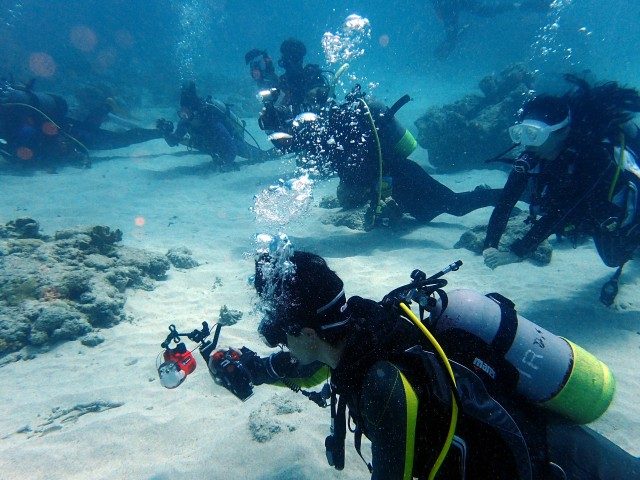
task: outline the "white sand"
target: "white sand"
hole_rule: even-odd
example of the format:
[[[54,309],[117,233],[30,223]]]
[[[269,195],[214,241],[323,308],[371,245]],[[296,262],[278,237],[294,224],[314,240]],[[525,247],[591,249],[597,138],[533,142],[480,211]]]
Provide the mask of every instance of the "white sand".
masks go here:
[[[223,304],[245,312],[241,323],[223,330],[220,346],[248,346],[262,353],[268,352],[255,333],[258,318],[251,308],[255,297],[246,280],[252,272],[252,235],[261,230],[249,209],[255,194],[291,170],[293,163],[276,161],[222,174],[203,172],[204,156],[144,156],[171,151],[161,140],[101,155],[122,157],[97,162],[88,170],[64,168],[57,174],[37,173],[31,176],[3,175],[0,179],[0,222],[27,216],[37,219],[46,234],[68,226],[101,224],[123,229],[125,244],[164,253],[171,247],[187,246],[204,265],[188,271],[170,270],[168,281],[159,282],[155,291],[129,291],[126,311],[132,320],[99,333],[107,340],[93,349],[71,341],[33,359],[0,367],[0,477],[10,479],[171,479],[226,478],[290,480],[330,478],[359,479],[369,478],[348,437],[346,471],[336,473],[324,460],[324,438],[328,431],[329,415],[298,394],[267,386],[258,387],[254,396],[243,403],[210,380],[204,361],[179,389],[167,390],[160,386],[154,364],[171,322],[184,332],[200,326],[204,319],[213,325]],[[491,209],[481,209],[461,219],[443,215],[427,226],[404,232],[380,231],[365,233],[323,225],[319,219],[327,212],[316,207],[319,199],[335,190],[335,180],[316,185],[314,205],[307,216],[285,228],[297,247],[321,253],[346,282],[347,292],[378,299],[394,287],[407,282],[414,267],[432,273],[458,258],[465,262],[459,272],[449,274],[450,288],[469,287],[483,292],[498,291],[514,300],[521,314],[560,335],[566,336],[603,359],[612,369],[618,382],[617,394],[608,412],[592,426],[635,455],[640,454],[639,356],[640,336],[640,266],[627,267],[615,308],[606,309],[598,301],[600,286],[613,272],[602,264],[590,243],[579,247],[556,246],[552,263],[544,269],[525,262],[490,271],[480,257],[452,247],[466,227],[487,222]],[[304,411],[277,417],[287,428],[265,444],[253,441],[248,426],[249,416],[277,394],[295,400]],[[483,183],[501,187],[506,176],[499,171],[477,171],[437,178],[459,192]],[[53,412],[99,401],[123,403],[120,407],[78,416],[75,410],[46,425]],[[143,227],[134,226],[136,216],[146,219]],[[216,276],[223,285],[213,289]],[[27,426],[32,432],[16,433]]]

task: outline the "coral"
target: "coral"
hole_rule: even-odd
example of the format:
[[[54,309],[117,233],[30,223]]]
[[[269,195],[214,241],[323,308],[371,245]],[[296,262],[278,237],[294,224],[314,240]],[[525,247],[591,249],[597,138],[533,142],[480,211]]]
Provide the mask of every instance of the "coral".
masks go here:
[[[199,262],[192,257],[192,251],[184,247],[176,247],[169,250],[166,255],[169,261],[173,266],[177,268],[188,269],[193,268],[199,266]]]
[[[38,345],[49,341],[72,340],[77,338],[93,330],[86,317],[64,302],[59,300],[43,306],[38,316],[32,325],[30,335],[32,344]]]
[[[219,318],[218,323],[224,326],[227,326],[235,324],[240,321],[243,315],[242,311],[229,309],[226,305],[223,305],[220,310]]]
[[[13,221],[8,222],[5,227],[8,235],[17,238],[41,238],[39,231],[39,223],[31,218],[20,218]]]
[[[499,249],[503,251],[508,251],[509,247],[517,238],[521,238],[527,231],[529,227],[524,221],[529,217],[526,213],[515,207],[505,231],[500,240]],[[474,227],[462,234],[459,240],[454,246],[454,248],[465,248],[477,254],[482,254],[486,235],[487,225],[480,225]],[[551,260],[552,248],[549,242],[545,240],[526,258],[531,262],[541,266],[549,264]]]
[[[26,359],[58,342],[82,338],[87,345],[99,344],[101,340],[90,336],[94,329],[112,326],[122,321],[125,317],[123,310],[126,300],[126,288],[154,289],[154,280],[165,278],[170,264],[165,256],[118,245],[123,233],[105,226],[79,227],[59,231],[51,238],[41,234],[37,222],[31,219],[19,219],[0,227],[0,358],[0,364],[22,358]]]
[[[432,107],[415,122],[418,132],[417,140],[421,146],[429,151],[429,162],[441,172],[447,172],[488,167],[495,168],[495,164],[486,165],[485,160],[491,158],[507,149],[512,144],[508,135],[508,127],[514,123],[517,111],[521,107],[527,93],[531,90],[533,83],[533,74],[520,64],[509,67],[500,73],[487,76],[478,83],[483,95],[468,95],[453,104],[440,107]]]
[[[321,220],[323,224],[328,224],[336,226],[345,226],[353,230],[358,230],[365,231],[367,208],[359,208],[361,209],[349,210],[344,210],[326,215]]]
[[[120,264],[125,264],[137,267],[144,276],[148,276],[155,280],[164,280],[166,277],[166,273],[169,269],[171,265],[168,259],[164,256],[142,250],[126,247],[122,247],[117,254]]]

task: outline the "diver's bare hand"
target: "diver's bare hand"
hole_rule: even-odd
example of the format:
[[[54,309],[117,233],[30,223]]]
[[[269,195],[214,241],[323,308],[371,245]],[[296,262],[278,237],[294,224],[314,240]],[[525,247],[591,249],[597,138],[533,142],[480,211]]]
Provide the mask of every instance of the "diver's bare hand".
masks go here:
[[[514,263],[520,262],[522,259],[512,252],[508,251],[507,252],[501,251],[495,248],[488,248],[483,251],[484,262],[489,268],[494,269],[499,266]]]

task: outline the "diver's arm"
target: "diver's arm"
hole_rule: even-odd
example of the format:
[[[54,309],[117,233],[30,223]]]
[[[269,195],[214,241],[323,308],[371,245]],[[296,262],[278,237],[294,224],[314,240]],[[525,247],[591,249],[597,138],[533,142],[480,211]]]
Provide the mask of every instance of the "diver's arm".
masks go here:
[[[374,364],[365,378],[360,398],[360,402],[364,424],[363,428],[372,445],[372,480],[408,480],[412,478],[418,405],[417,397],[411,385],[397,367],[390,362],[382,361]]]
[[[268,384],[275,384],[284,380],[301,387],[306,388],[316,385],[325,381],[328,377],[328,372],[327,367],[318,362],[303,366],[293,359],[288,351],[281,350],[266,357],[260,357],[252,353],[243,355],[242,363],[248,370],[251,376],[252,383],[255,385]],[[251,352],[247,348],[246,352]]]
[[[164,137],[168,145],[173,147],[178,145],[186,135],[188,131],[188,121],[180,120],[178,123],[174,132],[166,134]]]
[[[529,178],[527,174],[512,171],[509,176],[497,205],[494,209],[490,218],[484,245],[484,249],[491,248],[498,248],[499,242],[506,228],[511,213],[515,205],[522,195],[526,187]]]
[[[544,215],[538,219],[528,232],[521,238],[514,241],[510,246],[510,251],[522,258],[535,251],[537,247],[553,233],[560,222],[564,214],[560,210],[552,213]]]

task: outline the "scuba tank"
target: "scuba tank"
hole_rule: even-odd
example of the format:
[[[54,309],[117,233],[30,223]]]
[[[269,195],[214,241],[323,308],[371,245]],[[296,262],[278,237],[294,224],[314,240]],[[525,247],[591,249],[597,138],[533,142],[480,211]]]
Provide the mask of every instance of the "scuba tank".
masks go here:
[[[400,123],[395,116],[398,110],[408,103],[411,99],[409,95],[405,95],[394,103],[391,107],[387,108],[376,102],[371,102],[370,106],[378,132],[380,139],[383,156],[386,158],[390,156],[397,156],[401,158],[406,158],[417,149],[417,142],[412,133]]]
[[[25,88],[17,88],[9,85],[2,93],[2,102],[0,102],[0,106],[19,107],[23,107],[33,109],[59,123],[64,120],[68,112],[68,104],[62,97],[54,94],[46,93],[37,93]]]
[[[245,122],[228,107],[230,106],[219,100],[208,96],[205,101],[205,104],[211,107],[219,113],[220,117],[224,119],[225,124],[230,130],[230,131],[235,138],[243,138],[245,130]]]
[[[440,298],[429,319],[429,327],[449,356],[477,373],[485,383],[488,389],[509,394],[515,393],[528,401],[555,412],[579,424],[592,422],[603,414],[611,403],[615,389],[614,376],[606,365],[584,349],[564,338],[557,336],[516,313],[512,301],[496,293],[485,296],[473,290],[455,290],[447,293],[446,299]]]

